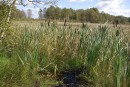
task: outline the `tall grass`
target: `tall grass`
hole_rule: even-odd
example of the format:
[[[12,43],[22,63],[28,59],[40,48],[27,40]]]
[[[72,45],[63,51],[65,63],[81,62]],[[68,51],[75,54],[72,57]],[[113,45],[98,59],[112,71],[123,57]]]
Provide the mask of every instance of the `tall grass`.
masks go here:
[[[129,87],[130,85],[130,81],[129,83],[130,77],[130,65],[128,59],[129,53],[124,55],[123,50],[127,50],[125,51],[128,52],[128,47],[127,45],[128,43],[121,29],[119,35],[116,35],[116,30],[112,30],[108,28],[110,27],[104,26],[100,26],[96,27],[93,29],[86,27],[87,28],[73,27],[66,27],[55,25],[49,26],[49,27],[45,24],[40,25],[37,30],[32,27],[16,28],[13,33],[12,37],[10,41],[12,50],[11,48],[11,56],[8,56],[8,52],[4,51],[5,52],[1,52],[0,61],[0,67],[2,67],[0,73],[1,78],[0,79],[0,85],[2,86],[15,87],[31,87],[34,85],[39,84],[43,87],[49,87],[49,85],[55,85],[63,82],[61,82],[57,81],[57,75],[64,70],[77,69],[81,68],[83,66],[87,66],[87,74],[84,73],[85,71],[81,74],[83,78],[87,81],[91,81],[92,85],[95,87]]]

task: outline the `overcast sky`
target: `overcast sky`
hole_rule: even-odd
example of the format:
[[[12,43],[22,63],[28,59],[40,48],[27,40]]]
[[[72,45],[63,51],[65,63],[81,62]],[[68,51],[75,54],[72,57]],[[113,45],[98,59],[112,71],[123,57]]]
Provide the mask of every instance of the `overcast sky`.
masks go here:
[[[59,0],[58,3],[58,5],[57,6],[61,8],[67,7],[66,8],[81,9],[86,9],[94,7],[98,8],[100,11],[103,11],[110,14],[115,15],[122,15],[128,17],[130,17],[130,0]],[[30,4],[30,5],[25,7],[21,6],[17,6],[18,9],[21,9],[26,11],[28,9],[32,9],[33,13],[33,17],[36,18],[38,17],[38,11],[40,7],[38,7],[35,6],[35,7]],[[48,7],[49,6],[42,5],[41,7],[44,8],[44,7]]]

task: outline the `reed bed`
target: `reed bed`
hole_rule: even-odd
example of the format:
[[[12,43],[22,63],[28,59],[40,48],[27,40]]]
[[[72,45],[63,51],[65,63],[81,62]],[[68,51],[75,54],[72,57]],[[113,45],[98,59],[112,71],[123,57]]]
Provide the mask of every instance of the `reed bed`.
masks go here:
[[[44,23],[39,25],[37,29],[33,29],[33,26],[29,27],[26,26],[21,28],[17,26],[12,30],[14,30],[9,38],[4,41],[1,45],[0,62],[0,87],[33,87],[35,85],[41,85],[38,87],[53,87],[58,84],[63,84],[62,80],[58,80],[57,77],[62,71],[71,70],[82,69],[82,65],[86,67],[80,75],[81,78],[85,81],[89,83],[90,87],[129,87],[130,85],[130,52],[129,54],[130,49],[130,45],[127,39],[123,33],[123,29],[113,30],[106,26],[98,26],[94,28],[90,28],[86,26],[85,28],[78,27],[64,26],[60,26],[55,24],[48,26]]]

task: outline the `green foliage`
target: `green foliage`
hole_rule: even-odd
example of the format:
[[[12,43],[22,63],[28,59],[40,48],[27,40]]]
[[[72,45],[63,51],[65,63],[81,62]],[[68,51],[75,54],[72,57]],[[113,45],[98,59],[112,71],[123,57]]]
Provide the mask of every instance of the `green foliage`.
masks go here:
[[[54,11],[55,7],[53,6],[49,6],[51,7],[47,9],[49,10],[46,11],[45,17],[47,17],[49,19],[54,19]]]
[[[3,55],[0,55],[0,62],[1,60],[0,65],[0,86],[3,87],[13,87],[11,86],[16,87],[14,86],[23,87],[29,87],[31,85],[30,82],[32,83],[31,81],[32,77],[31,79],[31,73],[27,65],[26,67],[19,65],[19,63],[18,63],[16,58],[12,58],[10,59],[7,57]]]
[[[14,31],[13,34],[11,43],[12,50],[11,57],[8,57],[8,55],[3,53],[0,59],[1,70],[0,73],[1,78],[0,79],[0,85],[26,87],[30,87],[34,86],[35,81],[37,80],[41,82],[41,85],[46,87],[51,85],[55,86],[58,82],[57,81],[56,75],[60,72],[66,70],[73,69],[77,69],[81,68],[86,65],[89,72],[89,75],[83,74],[82,75],[88,79],[89,78],[92,82],[93,85],[97,87],[122,87],[125,85],[128,87],[130,83],[129,82],[130,75],[129,72],[129,63],[126,56],[123,56],[122,51],[126,46],[127,42],[121,30],[120,29],[120,34],[117,36],[115,35],[116,31],[112,29],[108,29],[108,27],[102,26],[97,27],[93,29],[76,27],[76,29],[72,27],[71,28],[67,26],[66,27],[62,26],[49,26],[48,28],[47,24],[43,24],[37,29],[32,29],[31,27],[17,28],[15,28],[19,30]]]
[[[130,18],[128,18],[129,23],[130,22]]]
[[[14,20],[19,19],[27,18],[26,17],[26,15],[24,11],[22,9],[22,11],[18,9],[15,7],[14,7],[11,14],[11,19],[16,19]]]
[[[0,7],[0,28],[3,28],[7,27],[7,22],[6,22],[8,17],[9,7],[7,4],[1,4]],[[1,30],[3,29],[0,29]]]
[[[96,8],[92,8],[84,10],[82,9],[75,10],[71,8],[65,8],[61,9],[58,7],[51,6],[46,10],[45,14],[45,18],[50,19],[55,19],[64,21],[62,20],[66,19],[72,21],[84,22],[99,23],[111,22],[110,23],[113,21],[114,21],[115,18],[119,18],[120,19],[120,23],[124,24],[128,22],[128,18],[123,16],[113,16],[109,14],[102,12],[98,12],[100,11]]]
[[[121,16],[117,16],[116,18],[120,23],[124,24],[128,23],[128,18],[126,17]]]

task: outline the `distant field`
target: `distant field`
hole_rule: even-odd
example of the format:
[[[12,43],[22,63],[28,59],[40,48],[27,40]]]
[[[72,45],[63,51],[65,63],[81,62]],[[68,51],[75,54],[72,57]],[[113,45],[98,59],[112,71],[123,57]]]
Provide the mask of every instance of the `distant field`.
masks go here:
[[[37,26],[41,24],[39,23],[45,23],[45,21],[13,21],[13,24],[16,25],[25,25],[29,26],[32,25]],[[91,23],[84,23],[86,24],[90,27],[95,27],[99,25],[106,25],[110,27],[114,28],[113,25],[114,24],[110,24],[104,23],[105,24]],[[120,27],[124,29],[130,29],[130,24],[121,24],[117,27]],[[73,23],[75,22],[67,22],[67,25],[78,26],[82,26],[82,23],[77,23],[79,22]],[[55,22],[58,24],[62,25],[65,23],[63,22]],[[53,23],[52,21],[51,24]]]
[[[124,32],[127,38],[130,38],[130,34],[129,36],[130,32],[130,24],[121,24],[117,26],[119,27],[114,27],[113,24],[109,24],[105,23],[104,24],[92,23],[85,23],[88,27],[92,29],[98,27],[99,25],[103,25],[101,26],[105,25],[109,27],[109,29],[117,29],[115,30],[119,29],[123,29]],[[39,27],[41,23],[47,23],[44,21],[13,21],[13,26],[17,27],[16,26],[23,28],[25,27],[25,26],[30,28],[31,27],[33,29],[38,29],[39,28],[38,25]],[[82,23],[67,22],[68,27],[69,26],[76,27],[77,28],[82,26]],[[62,26],[64,25],[64,22],[56,22],[56,24],[58,24]],[[53,24],[53,22],[50,23]],[[129,40],[130,42],[130,39]]]

